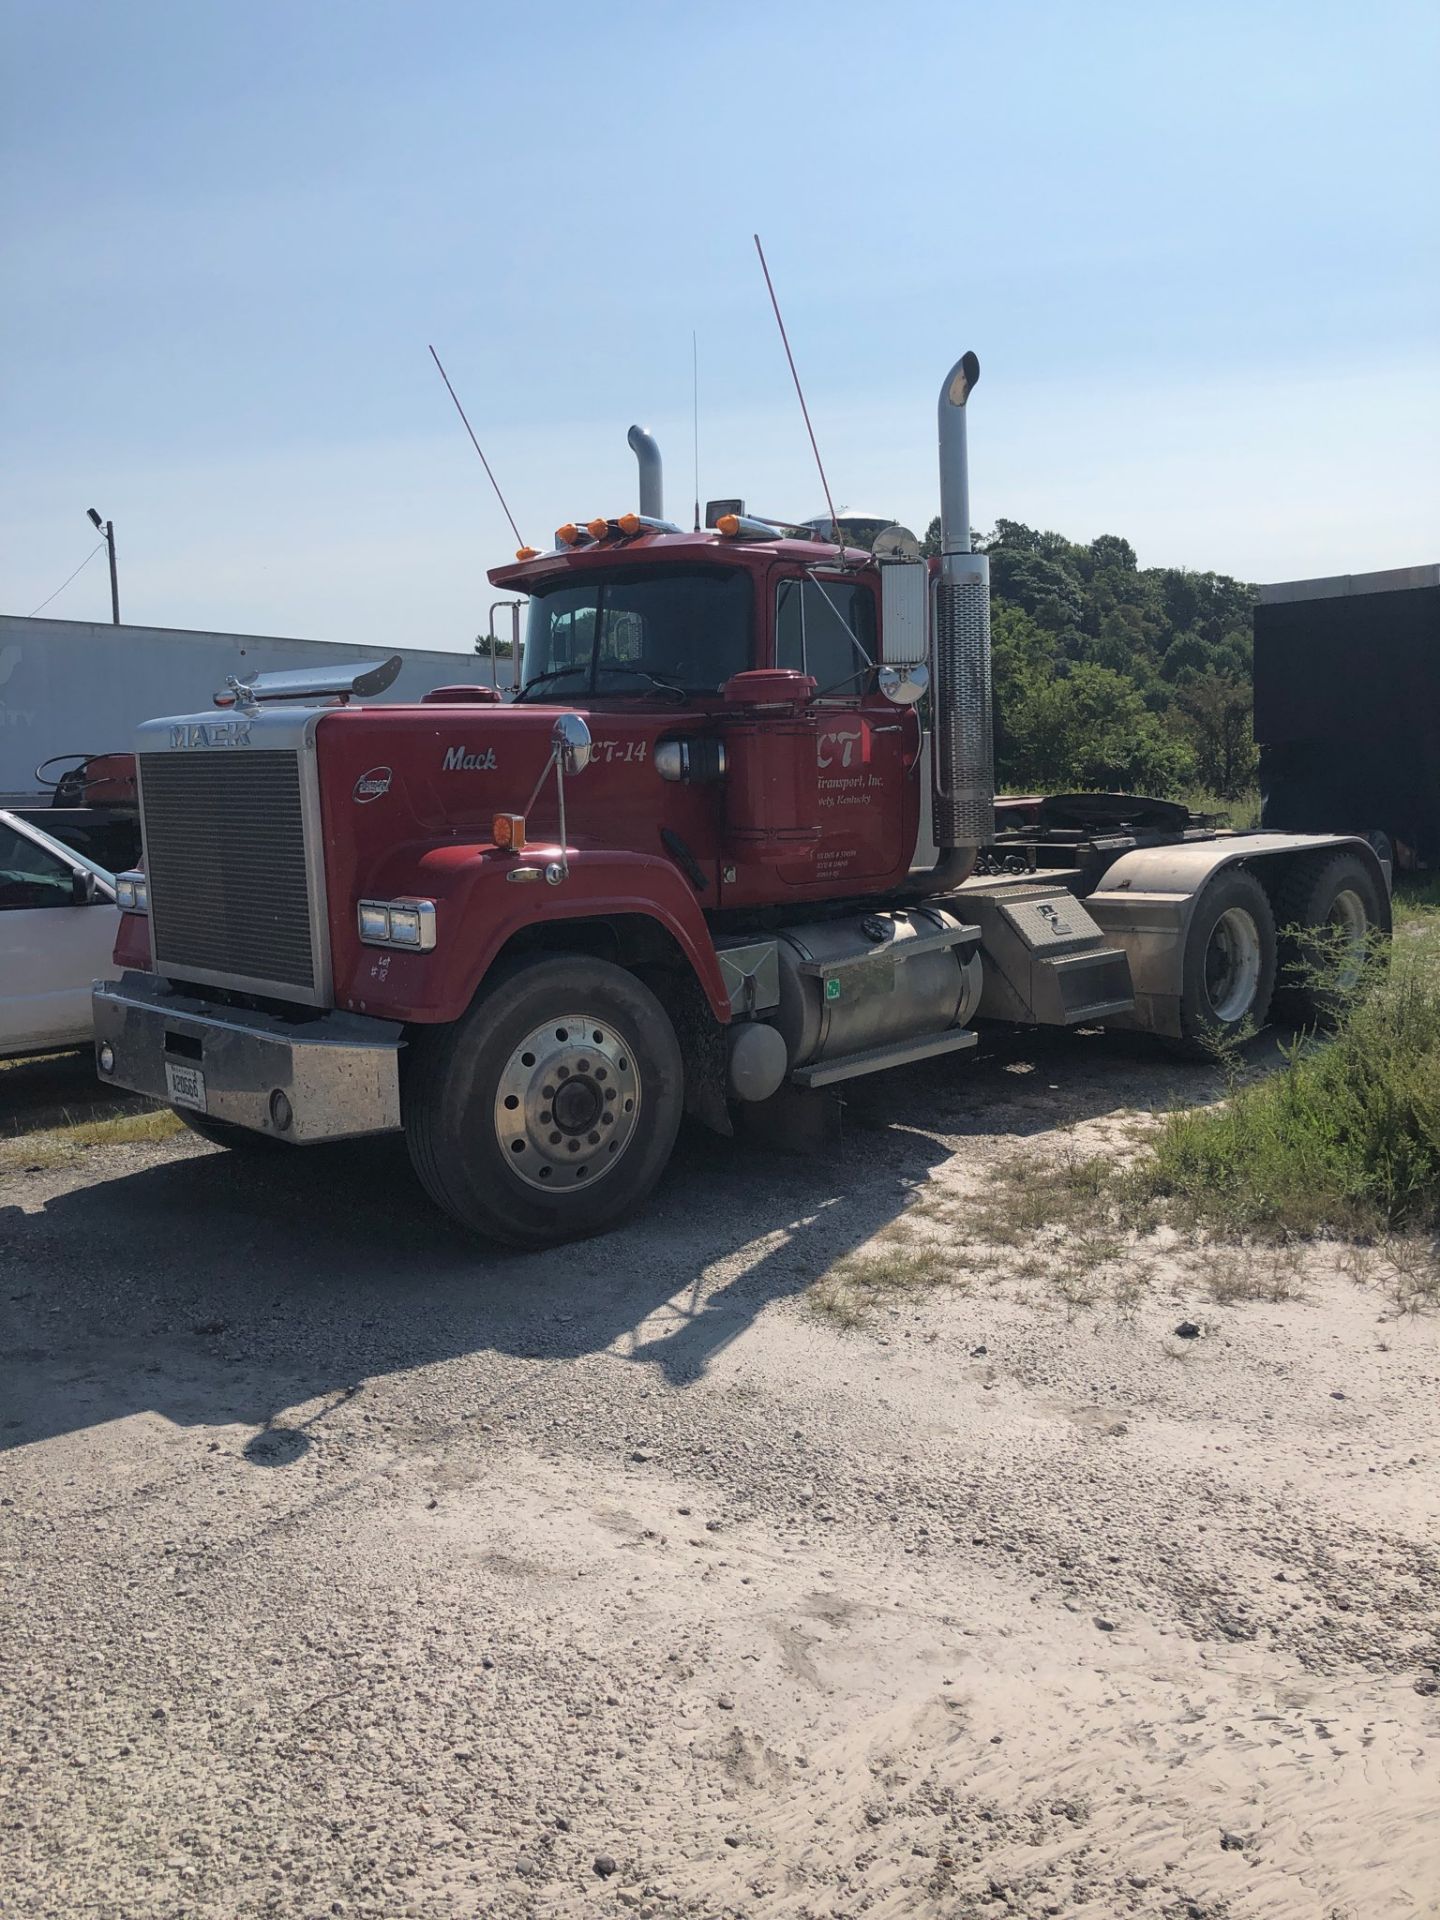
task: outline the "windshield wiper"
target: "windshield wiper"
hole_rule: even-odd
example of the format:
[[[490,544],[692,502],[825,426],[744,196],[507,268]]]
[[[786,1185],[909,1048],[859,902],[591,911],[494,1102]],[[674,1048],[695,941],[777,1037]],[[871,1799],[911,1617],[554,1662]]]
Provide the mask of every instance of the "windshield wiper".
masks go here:
[[[522,700],[527,692],[533,687],[574,674],[585,674],[588,667],[577,665],[570,665],[565,667],[544,671],[528,678],[517,692],[515,696],[516,701]],[[577,691],[588,691],[583,687]]]
[[[650,669],[633,665],[601,662],[596,670],[600,674],[617,674],[638,675],[647,678],[657,689],[673,695],[682,703],[689,698],[688,690],[679,683],[661,676]],[[514,698],[519,702],[532,687],[574,674],[583,674],[588,670],[584,667],[572,665],[541,672],[526,680]],[[603,690],[587,686],[576,691],[592,698],[600,695]]]
[[[681,684],[661,676],[650,669],[642,666],[601,662],[597,668],[597,673],[613,673],[645,676],[658,689],[675,695],[682,703],[688,699],[688,692]]]

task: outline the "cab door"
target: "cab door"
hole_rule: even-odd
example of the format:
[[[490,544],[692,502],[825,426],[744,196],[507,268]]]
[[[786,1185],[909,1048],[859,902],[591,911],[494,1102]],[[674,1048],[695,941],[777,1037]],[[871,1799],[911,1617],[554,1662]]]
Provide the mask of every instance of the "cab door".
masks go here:
[[[907,767],[913,756],[914,719],[875,694],[872,663],[879,660],[877,607],[873,576],[815,568],[802,573],[785,572],[773,580],[774,665],[807,673],[818,683],[815,706],[821,839],[812,859],[779,871],[793,885],[814,885],[833,892],[852,880],[865,888],[900,878],[908,866],[914,835],[914,820],[907,820]]]

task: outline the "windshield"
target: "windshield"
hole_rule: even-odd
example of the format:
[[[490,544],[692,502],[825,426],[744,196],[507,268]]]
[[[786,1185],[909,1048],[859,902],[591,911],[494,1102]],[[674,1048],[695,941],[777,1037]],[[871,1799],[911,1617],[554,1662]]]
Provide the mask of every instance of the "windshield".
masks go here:
[[[574,694],[644,694],[652,684],[688,693],[714,694],[733,676],[751,666],[752,591],[749,573],[739,567],[645,567],[576,575],[534,589],[529,608],[524,662],[526,687],[543,685],[544,698]]]

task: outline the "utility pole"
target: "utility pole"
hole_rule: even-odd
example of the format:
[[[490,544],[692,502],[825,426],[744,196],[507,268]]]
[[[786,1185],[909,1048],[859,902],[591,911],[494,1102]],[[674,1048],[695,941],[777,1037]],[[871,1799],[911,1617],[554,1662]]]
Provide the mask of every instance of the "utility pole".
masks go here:
[[[102,521],[97,509],[87,509],[88,516],[97,530],[103,531],[108,551],[112,607],[112,624],[120,625],[116,551],[113,524],[109,519]]]

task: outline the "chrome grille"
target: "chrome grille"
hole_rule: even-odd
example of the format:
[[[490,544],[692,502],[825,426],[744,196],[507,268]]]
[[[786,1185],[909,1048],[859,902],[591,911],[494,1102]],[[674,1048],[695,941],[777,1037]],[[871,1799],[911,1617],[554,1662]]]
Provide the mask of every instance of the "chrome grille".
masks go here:
[[[295,751],[255,750],[141,753],[139,765],[152,936],[156,969],[185,977],[272,984],[313,994],[317,984],[307,871],[300,761]]]

